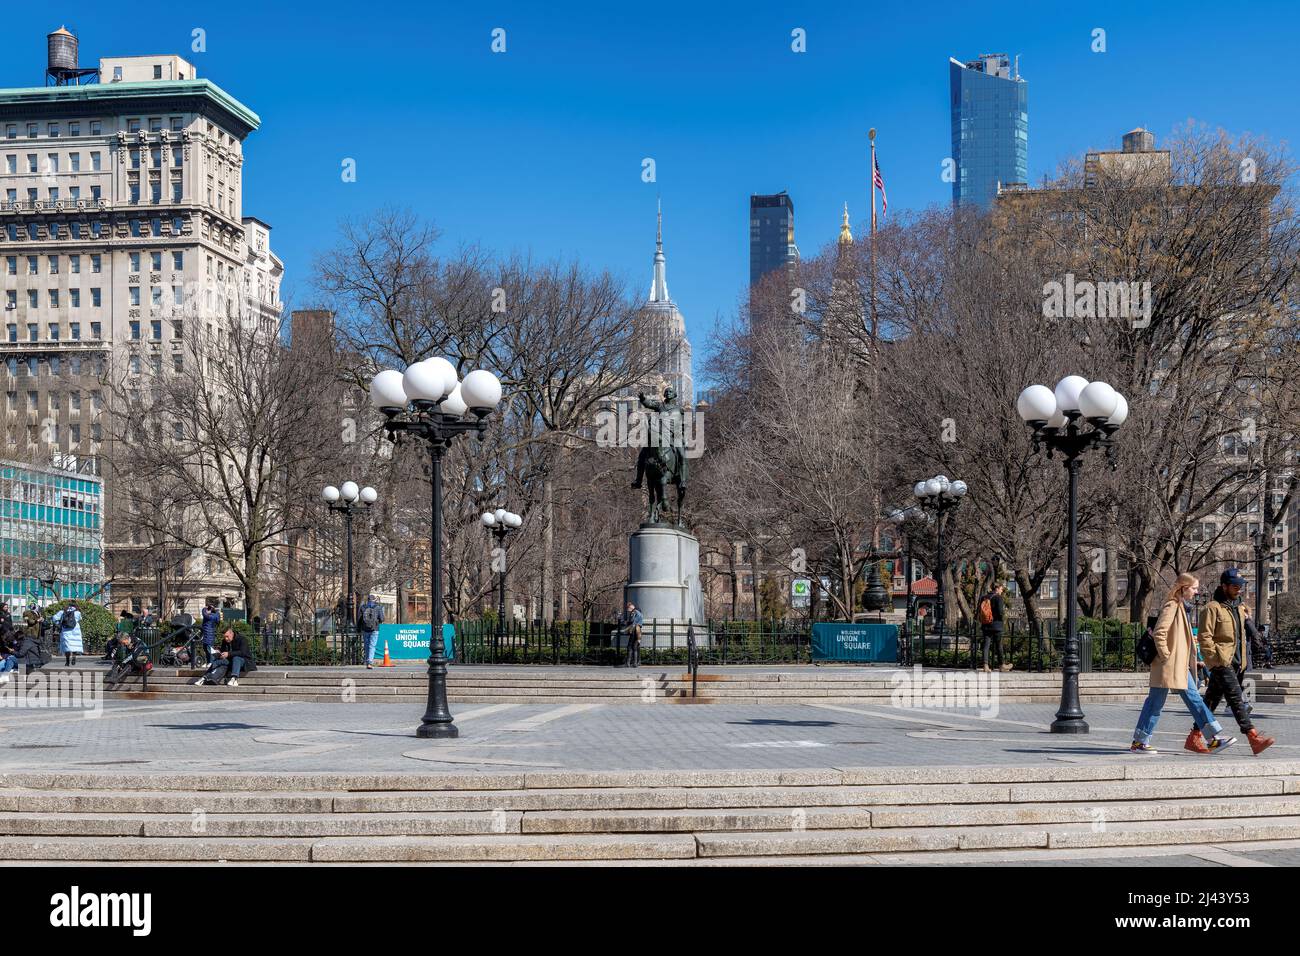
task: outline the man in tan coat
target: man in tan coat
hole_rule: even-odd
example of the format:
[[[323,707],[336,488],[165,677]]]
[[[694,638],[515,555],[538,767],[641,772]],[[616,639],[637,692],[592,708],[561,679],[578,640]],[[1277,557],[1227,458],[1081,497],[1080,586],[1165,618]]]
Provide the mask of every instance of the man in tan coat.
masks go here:
[[[1242,680],[1249,665],[1249,642],[1247,634],[1248,609],[1241,598],[1245,580],[1237,568],[1231,567],[1221,574],[1220,586],[1203,610],[1198,635],[1202,658],[1209,673],[1209,680],[1204,699],[1207,707],[1212,713],[1225,697],[1241,730],[1247,737],[1254,753],[1258,754],[1275,742],[1274,738],[1262,736],[1253,725],[1242,691]],[[1186,743],[1187,749],[1197,752],[1206,752],[1199,730],[1194,729]]]

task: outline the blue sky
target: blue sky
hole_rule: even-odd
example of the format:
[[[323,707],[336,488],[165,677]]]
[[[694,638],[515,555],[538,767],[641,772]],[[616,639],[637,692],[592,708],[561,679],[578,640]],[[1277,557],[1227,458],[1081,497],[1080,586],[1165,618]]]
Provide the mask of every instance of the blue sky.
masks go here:
[[[245,212],[273,224],[273,245],[287,265],[286,294],[295,306],[309,305],[312,256],[330,246],[336,221],[392,202],[413,207],[439,224],[448,249],[462,242],[543,258],[576,257],[624,276],[639,293],[649,289],[657,194],[663,196],[669,287],[699,348],[718,315],[733,313],[748,280],[747,195],[789,189],[796,205],[796,240],[806,256],[837,235],[842,203],[848,200],[856,234],[869,213],[866,128],[875,125],[892,211],[948,203],[951,188],[939,176],[950,149],[946,59],[996,51],[1017,55],[1029,87],[1031,180],[1090,148],[1117,147],[1120,134],[1142,124],[1162,138],[1187,120],[1294,141],[1300,121],[1294,90],[1294,47],[1300,16],[1294,3],[1258,2],[1230,10],[1204,1],[1162,4],[904,3],[372,3],[254,4],[231,0],[176,14],[165,4],[131,16],[102,4],[10,5],[0,46],[0,87],[40,85],[46,33],[64,22],[81,37],[83,66],[102,56],[176,52],[261,115],[264,125],[246,143]],[[342,183],[339,166],[346,156],[357,160],[357,183]],[[791,52],[791,30],[806,30],[807,53]],[[492,29],[506,30],[506,53],[491,53]],[[207,52],[191,53],[193,29],[205,29]],[[657,183],[642,182],[642,159],[656,162]],[[1093,53],[1093,29],[1106,30],[1106,53]]]

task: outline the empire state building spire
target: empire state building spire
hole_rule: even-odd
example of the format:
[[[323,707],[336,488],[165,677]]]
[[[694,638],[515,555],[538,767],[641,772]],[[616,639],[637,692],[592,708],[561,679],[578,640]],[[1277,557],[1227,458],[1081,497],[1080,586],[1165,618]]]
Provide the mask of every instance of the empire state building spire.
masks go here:
[[[649,298],[649,302],[662,302],[666,303],[671,301],[666,284],[666,261],[663,250],[662,229],[662,209],[660,201],[658,208],[658,223],[657,228],[656,251],[654,258],[654,270],[652,284]]]

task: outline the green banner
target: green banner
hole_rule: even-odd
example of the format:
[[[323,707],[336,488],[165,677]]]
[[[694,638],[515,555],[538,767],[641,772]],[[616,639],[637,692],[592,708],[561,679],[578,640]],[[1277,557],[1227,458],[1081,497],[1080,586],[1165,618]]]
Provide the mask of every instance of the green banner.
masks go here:
[[[898,626],[893,624],[874,623],[841,624],[829,623],[815,623],[812,628],[812,661],[898,662]]]
[[[423,661],[429,659],[430,649],[430,624],[390,624],[380,624],[375,656],[377,660],[382,660],[386,641],[390,659],[396,661]],[[453,649],[454,625],[444,624],[442,628],[443,632],[445,653],[448,660],[452,659]]]

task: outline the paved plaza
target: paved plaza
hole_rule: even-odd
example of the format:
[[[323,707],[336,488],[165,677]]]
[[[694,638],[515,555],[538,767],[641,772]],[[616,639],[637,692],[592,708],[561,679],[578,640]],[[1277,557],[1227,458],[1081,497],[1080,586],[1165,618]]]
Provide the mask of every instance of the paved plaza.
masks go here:
[[[927,710],[884,705],[826,704],[680,706],[666,703],[452,704],[460,738],[428,742],[413,736],[423,710],[408,704],[319,704],[249,701],[145,702],[108,699],[99,718],[68,709],[0,709],[0,770],[118,770],[170,772],[235,771],[414,772],[521,769],[660,770],[873,767],[884,766],[1037,765],[1065,762],[1132,760],[1190,761],[1216,759],[1188,754],[1180,749],[1190,723],[1181,709],[1168,706],[1155,741],[1164,753],[1139,757],[1126,753],[1139,704],[1086,704],[1090,735],[1058,736],[1047,731],[1056,707],[1042,704],[1003,704],[994,718],[969,710]],[[1258,704],[1254,717],[1279,742],[1257,760],[1300,758],[1300,705]],[[1251,757],[1244,740],[1224,755]]]

